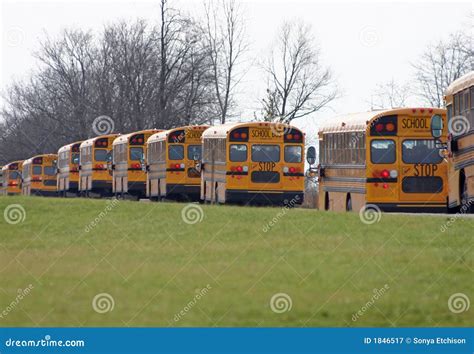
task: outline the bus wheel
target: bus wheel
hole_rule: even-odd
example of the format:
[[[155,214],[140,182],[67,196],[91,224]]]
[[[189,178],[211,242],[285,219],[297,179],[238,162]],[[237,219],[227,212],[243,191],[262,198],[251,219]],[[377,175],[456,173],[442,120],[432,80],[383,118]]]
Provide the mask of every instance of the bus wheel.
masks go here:
[[[325,193],[324,206],[324,210],[327,211],[328,211],[330,206],[329,203],[329,196],[328,192]]]
[[[460,208],[461,213],[470,213],[474,212],[474,208],[473,203],[469,201],[468,188],[468,181],[463,171],[462,173],[461,171],[460,186]]]
[[[350,194],[348,194],[346,200],[346,211],[352,211],[352,203]]]

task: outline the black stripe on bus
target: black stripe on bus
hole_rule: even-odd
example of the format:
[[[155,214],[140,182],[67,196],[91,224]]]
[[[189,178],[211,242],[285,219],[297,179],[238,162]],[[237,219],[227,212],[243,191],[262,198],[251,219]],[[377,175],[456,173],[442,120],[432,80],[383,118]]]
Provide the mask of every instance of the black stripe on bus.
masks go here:
[[[304,173],[298,172],[296,173],[283,173],[283,176],[293,176],[304,177]]]
[[[399,180],[396,178],[380,178],[377,177],[373,178],[367,178],[367,182],[370,183],[395,183]]]
[[[248,172],[243,172],[245,171],[240,172],[236,171],[228,171],[227,170],[226,175],[248,175]]]
[[[180,172],[184,172],[185,170],[185,168],[178,168],[180,169],[172,168],[167,168],[166,171],[169,172],[174,172],[172,171]]]
[[[455,164],[455,170],[459,170],[463,168],[469,167],[474,165],[474,159],[470,159],[466,161],[465,161]]]

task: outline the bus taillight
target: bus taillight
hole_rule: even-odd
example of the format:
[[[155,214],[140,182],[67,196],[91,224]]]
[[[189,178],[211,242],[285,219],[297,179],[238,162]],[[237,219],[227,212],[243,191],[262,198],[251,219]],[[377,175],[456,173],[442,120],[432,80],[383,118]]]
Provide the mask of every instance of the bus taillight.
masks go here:
[[[284,136],[284,142],[291,143],[301,143],[303,139],[303,136],[298,130],[294,129],[288,129],[290,130],[286,132]]]
[[[106,138],[103,138],[96,140],[95,145],[95,147],[107,147],[108,145],[108,139]]]
[[[382,170],[380,175],[381,175],[382,178],[389,178],[390,174],[388,170]]]
[[[397,115],[389,115],[391,116],[386,116],[378,118],[374,122],[370,127],[370,134],[373,136],[397,136]]]
[[[101,170],[105,169],[103,164],[96,164],[95,167],[96,170]]]

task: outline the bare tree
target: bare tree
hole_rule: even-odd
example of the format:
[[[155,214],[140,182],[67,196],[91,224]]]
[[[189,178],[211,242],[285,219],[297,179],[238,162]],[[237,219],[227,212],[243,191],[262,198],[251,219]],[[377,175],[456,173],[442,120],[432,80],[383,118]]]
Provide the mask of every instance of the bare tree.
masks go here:
[[[245,27],[242,11],[238,4],[235,0],[211,0],[205,3],[206,23],[206,38],[209,52],[208,52],[212,68],[219,119],[221,123],[225,123],[231,109],[236,86],[240,81],[239,75],[237,71],[237,67],[240,63],[243,55],[249,47],[245,37]]]
[[[270,54],[268,60],[264,65],[264,69],[269,78],[268,92],[275,96],[274,101],[278,102],[276,109],[277,118],[285,122],[308,115],[319,110],[336,98],[337,93],[330,70],[321,64],[319,48],[315,45],[313,35],[310,26],[305,24],[301,21],[286,22],[281,26],[276,43]],[[268,111],[268,106],[263,108]]]
[[[407,103],[407,101],[410,97],[411,93],[410,84],[406,83],[401,84],[397,83],[393,78],[389,81],[377,84],[376,88],[372,96],[371,107],[373,109],[405,107]]]
[[[428,104],[435,107],[441,107],[443,104],[443,95],[448,85],[461,76],[474,68],[474,57],[472,54],[472,37],[462,32],[453,33],[446,41],[441,40],[435,44],[428,47],[421,57],[413,66],[415,70],[415,77],[418,83],[418,95]]]

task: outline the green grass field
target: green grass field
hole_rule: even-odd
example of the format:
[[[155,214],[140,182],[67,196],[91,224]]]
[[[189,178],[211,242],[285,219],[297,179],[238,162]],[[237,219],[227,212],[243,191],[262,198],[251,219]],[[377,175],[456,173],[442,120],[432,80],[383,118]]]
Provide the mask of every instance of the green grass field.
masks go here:
[[[182,213],[187,204],[171,203],[145,203],[121,201],[116,204],[105,200],[57,199],[0,197],[0,326],[474,326],[473,308],[460,313],[451,312],[448,302],[453,294],[461,293],[474,301],[473,219],[460,219],[450,224],[445,232],[440,231],[448,217],[398,215],[383,214],[380,221],[370,225],[362,223],[358,213],[328,213],[313,210],[194,205],[198,218],[194,225],[183,221]],[[12,225],[14,204],[19,204],[25,211],[24,220]],[[286,293],[284,300],[272,302],[275,294]],[[102,293],[108,294],[104,301],[93,302]],[[22,288],[22,299],[17,298]]]

